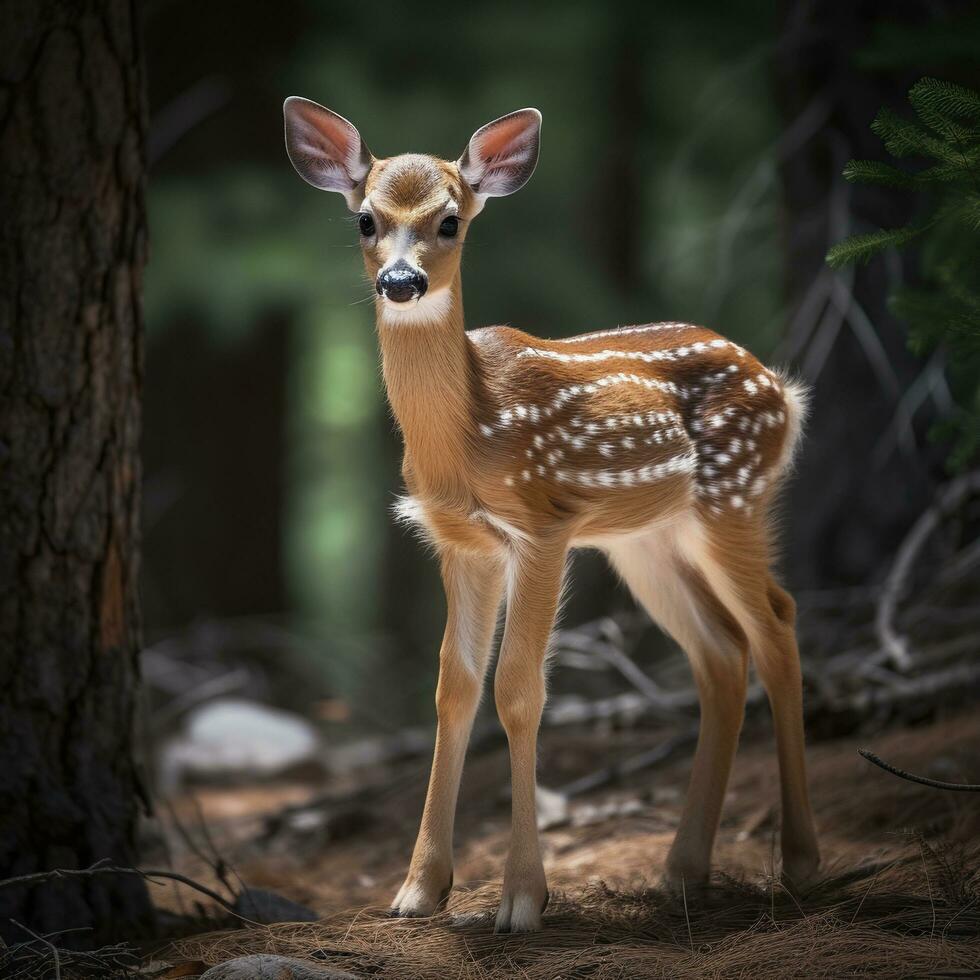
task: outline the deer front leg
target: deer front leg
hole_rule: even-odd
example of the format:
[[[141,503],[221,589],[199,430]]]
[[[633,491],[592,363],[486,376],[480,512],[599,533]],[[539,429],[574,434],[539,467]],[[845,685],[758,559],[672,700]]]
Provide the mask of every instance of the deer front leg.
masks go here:
[[[512,773],[512,824],[510,846],[505,869],[501,902],[495,925],[496,932],[526,932],[541,929],[541,915],[549,899],[538,840],[535,799],[536,787],[536,743],[545,697],[544,661],[549,636],[554,622],[565,562],[565,546],[549,545],[515,552],[510,571],[506,624],[495,680],[495,697],[498,713],[508,738]]]
[[[431,915],[448,894],[453,882],[452,838],[457,796],[466,751],[485,676],[502,589],[502,567],[493,559],[449,550],[442,555],[442,574],[447,600],[447,623],[440,654],[440,667],[436,698],[438,722],[433,762],[421,824],[407,878],[392,903],[392,914],[410,917]]]

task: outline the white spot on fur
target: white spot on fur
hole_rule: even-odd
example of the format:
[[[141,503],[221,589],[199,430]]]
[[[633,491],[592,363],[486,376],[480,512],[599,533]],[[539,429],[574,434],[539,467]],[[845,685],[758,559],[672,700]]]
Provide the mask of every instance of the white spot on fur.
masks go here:
[[[666,322],[662,323],[630,327],[618,328],[579,335],[554,341],[558,343],[572,343],[609,337],[611,338],[634,334],[667,330],[686,329],[693,329],[692,325],[684,323]]]

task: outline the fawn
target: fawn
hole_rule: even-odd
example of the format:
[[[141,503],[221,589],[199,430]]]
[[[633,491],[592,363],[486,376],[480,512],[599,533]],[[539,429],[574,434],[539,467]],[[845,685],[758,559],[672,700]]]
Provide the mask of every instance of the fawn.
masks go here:
[[[481,693],[502,598],[507,612],[494,683],[496,706],[509,743],[512,778],[512,829],[496,931],[539,930],[548,895],[536,827],[536,739],[545,699],[544,663],[570,547],[600,548],[653,619],[683,647],[690,659],[701,702],[700,730],[686,806],[666,864],[666,883],[688,895],[708,877],[711,852],[743,717],[749,654],[769,696],[775,723],[781,781],[783,872],[791,882],[804,883],[820,865],[805,776],[801,674],[794,627],[795,602],[773,579],[768,514],[799,437],[804,407],[802,388],[767,368],[741,347],[700,326],[660,323],[591,333],[563,340],[542,340],[509,327],[464,330],[460,261],[468,227],[490,197],[510,195],[527,183],[537,163],[541,114],[529,107],[480,127],[455,163],[416,153],[375,160],[350,122],[316,103],[293,96],[284,105],[287,153],[298,174],[317,188],[341,193],[356,216],[367,272],[376,285],[376,313],[385,387],[404,440],[403,477],[409,493],[397,507],[402,518],[419,525],[438,552],[448,608],[436,697],[438,728],[427,797],[408,875],[391,908],[397,916],[430,916],[445,899],[453,883],[453,821],[464,756]]]

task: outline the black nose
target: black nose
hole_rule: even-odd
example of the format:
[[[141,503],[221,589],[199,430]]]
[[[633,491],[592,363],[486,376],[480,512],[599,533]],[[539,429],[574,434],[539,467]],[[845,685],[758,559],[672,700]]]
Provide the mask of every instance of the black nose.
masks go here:
[[[427,290],[427,278],[424,273],[410,265],[404,259],[400,259],[393,265],[382,270],[379,274],[376,281],[376,289],[379,294],[394,302],[406,302],[414,298],[423,296]]]

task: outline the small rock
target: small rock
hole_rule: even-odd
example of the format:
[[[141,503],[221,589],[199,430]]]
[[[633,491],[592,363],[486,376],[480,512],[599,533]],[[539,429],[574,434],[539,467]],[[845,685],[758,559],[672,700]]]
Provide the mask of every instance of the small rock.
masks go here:
[[[317,965],[303,960],[271,954],[255,954],[234,959],[214,966],[201,976],[199,980],[357,980],[356,974]]]
[[[234,902],[234,911],[240,915],[253,921],[265,924],[281,922],[295,922],[316,921],[318,917],[314,911],[279,894],[266,889],[245,887]]]
[[[185,778],[209,780],[248,777],[268,777],[318,758],[321,750],[318,732],[307,720],[297,715],[244,699],[226,698],[212,701],[193,710],[187,717],[183,733],[165,744],[161,757],[161,780],[166,787],[173,789]]]

